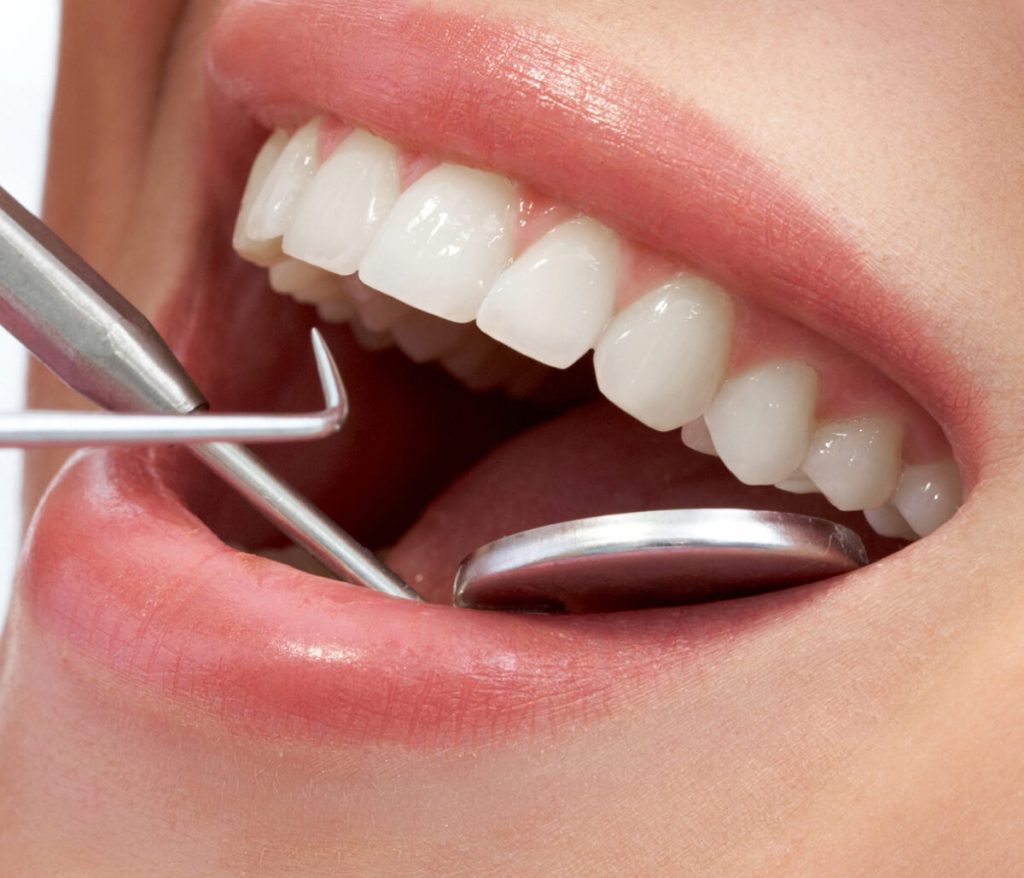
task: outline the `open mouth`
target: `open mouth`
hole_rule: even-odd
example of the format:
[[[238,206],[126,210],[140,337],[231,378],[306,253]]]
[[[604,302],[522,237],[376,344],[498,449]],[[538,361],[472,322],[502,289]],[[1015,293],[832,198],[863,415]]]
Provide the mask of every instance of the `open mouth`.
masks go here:
[[[273,410],[315,404],[317,385],[307,355],[307,326],[320,325],[338,357],[352,400],[352,418],[340,437],[315,445],[266,451],[269,463],[438,606],[411,606],[303,572],[303,557],[183,453],[107,452],[82,456],[66,470],[38,516],[24,574],[32,598],[67,638],[126,675],[245,723],[319,734],[440,742],[504,731],[543,715],[590,716],[636,675],[654,675],[668,655],[736,648],[742,634],[813,611],[828,617],[828,596],[878,576],[876,567],[827,583],[684,607],[577,619],[513,617],[449,608],[453,573],[466,553],[508,533],[572,518],[645,509],[735,507],[806,512],[845,523],[861,533],[873,560],[883,559],[952,519],[961,501],[961,476],[947,437],[956,437],[956,388],[933,385],[928,351],[906,343],[919,335],[832,227],[694,110],[667,106],[626,79],[604,81],[602,113],[585,89],[565,93],[561,53],[541,58],[532,90],[494,76],[487,60],[507,34],[418,12],[384,23],[364,11],[338,18],[344,51],[313,37],[313,16],[241,3],[220,18],[211,47],[213,125],[210,246],[165,312],[167,333],[217,408]],[[441,37],[451,49],[443,63],[432,52]],[[61,554],[76,534],[84,550]]]

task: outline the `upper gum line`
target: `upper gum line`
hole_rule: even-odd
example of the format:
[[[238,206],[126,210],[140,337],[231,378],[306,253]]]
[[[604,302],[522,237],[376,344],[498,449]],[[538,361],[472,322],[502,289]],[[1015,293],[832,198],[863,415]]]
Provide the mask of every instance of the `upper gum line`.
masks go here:
[[[276,131],[257,157],[239,216],[234,245],[243,256],[272,268],[274,287],[304,301],[319,302],[322,316],[338,319],[355,309],[375,326],[362,340],[371,345],[385,342],[392,326],[413,323],[407,306],[478,327],[489,335],[537,360],[563,369],[593,348],[600,389],[618,406],[656,429],[676,429],[709,413],[711,429],[726,465],[746,482],[795,484],[812,468],[830,500],[840,505],[894,498],[922,533],[929,532],[959,504],[959,484],[947,471],[906,466],[898,491],[884,455],[914,453],[934,424],[886,381],[869,392],[866,410],[828,412],[828,392],[822,395],[813,360],[814,378],[797,378],[799,360],[768,351],[759,361],[743,361],[734,340],[736,303],[725,290],[603,227],[600,223],[502,176],[409,153],[342,123],[314,120],[290,136]],[[439,359],[452,370],[482,369],[487,381],[508,386],[522,369],[516,360],[473,339],[474,350],[455,357],[452,347],[433,355],[428,343],[416,359]],[[917,442],[886,439],[897,451],[879,450],[880,433],[867,418],[880,418]],[[747,406],[767,405],[758,429],[724,401],[728,390]],[[345,297],[337,275],[356,272],[377,294],[358,288]],[[740,382],[761,381],[776,402],[738,391]],[[848,484],[856,471],[879,489],[865,493]],[[846,440],[824,441],[829,427],[845,430]],[[291,259],[320,266],[320,271],[289,266]],[[416,331],[430,333],[430,320],[418,320]],[[846,465],[847,480],[828,474]],[[404,348],[410,331],[398,332]]]

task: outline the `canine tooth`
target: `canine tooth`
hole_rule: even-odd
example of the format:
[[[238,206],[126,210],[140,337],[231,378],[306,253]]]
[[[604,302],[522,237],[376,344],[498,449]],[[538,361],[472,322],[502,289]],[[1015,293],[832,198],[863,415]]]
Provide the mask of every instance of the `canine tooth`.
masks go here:
[[[286,259],[272,265],[268,271],[269,284],[274,291],[289,294],[308,286],[324,278],[326,273],[320,269],[295,259]]]
[[[813,427],[812,421],[816,399],[817,374],[810,366],[796,360],[777,360],[760,364],[727,381],[704,416],[717,452],[725,464],[742,483],[753,485],[770,485],[783,481],[799,468],[807,453]]]
[[[287,254],[340,275],[355,274],[375,234],[399,197],[400,187],[397,149],[393,145],[362,130],[357,130],[346,138],[322,164],[296,200],[292,219],[283,237],[282,250]]]
[[[619,253],[615,235],[600,223],[585,217],[579,217],[557,226],[530,247],[503,272],[485,298],[477,317],[477,327],[502,343],[537,361],[558,368],[569,367],[591,348],[611,316],[618,277]]]
[[[425,174],[401,195],[368,250],[359,268],[360,278],[368,285],[414,307],[443,318],[463,323],[473,320],[488,289],[512,255],[513,183],[493,173],[444,163]]]
[[[878,508],[865,510],[864,515],[871,528],[882,536],[899,539],[912,540],[917,539],[917,535],[894,506],[887,504]]]
[[[233,247],[237,253],[250,262],[267,267],[280,257],[280,249],[278,241],[256,240],[247,235],[246,230],[255,200],[278,158],[284,149],[289,139],[285,131],[279,129],[274,131],[263,145],[254,160],[242,199],[233,235]]]
[[[962,501],[962,490],[958,468],[952,459],[946,459],[935,463],[906,466],[891,502],[918,536],[927,536],[953,516]]]
[[[699,418],[682,427],[681,436],[683,444],[692,450],[708,455],[717,456],[717,452],[704,418]]]
[[[895,489],[900,476],[902,437],[902,425],[888,416],[857,418],[826,423],[819,427],[812,438],[803,469],[833,506],[844,511],[878,508],[886,503]]]
[[[468,333],[473,331],[471,325],[451,322],[417,310],[413,310],[392,327],[392,332],[398,345],[409,358],[418,363],[424,363],[434,360],[455,347],[459,340]]]
[[[789,477],[775,484],[776,488],[788,493],[802,495],[816,493],[820,493],[819,487],[801,470],[798,470]]]
[[[298,130],[290,139],[274,163],[254,200],[245,227],[246,236],[255,241],[273,240],[283,235],[291,220],[297,198],[318,167],[318,136],[320,120],[314,119]]]
[[[665,431],[677,428],[701,416],[709,405],[722,381],[728,361],[732,311],[730,299],[714,283],[696,276],[679,276],[648,292],[614,317],[595,347],[594,365],[598,384],[603,394],[620,408],[655,430]]]

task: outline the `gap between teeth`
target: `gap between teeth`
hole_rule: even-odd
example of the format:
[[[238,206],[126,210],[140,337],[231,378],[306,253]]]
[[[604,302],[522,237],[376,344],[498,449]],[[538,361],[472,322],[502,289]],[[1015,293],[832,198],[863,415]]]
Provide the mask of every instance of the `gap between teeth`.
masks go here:
[[[774,359],[728,375],[734,307],[730,295],[709,280],[684,271],[659,282],[616,313],[617,294],[622,280],[622,245],[616,234],[592,218],[576,215],[557,223],[523,249],[517,247],[517,186],[498,174],[452,164],[438,164],[404,187],[398,148],[360,129],[349,132],[322,158],[323,120],[315,119],[291,135],[275,130],[256,156],[243,197],[232,242],[239,255],[268,269],[271,288],[317,308],[323,320],[349,323],[359,342],[371,350],[398,345],[416,362],[437,361],[475,390],[501,389],[522,398],[537,390],[549,367],[567,368],[593,349],[597,386],[610,401],[654,430],[680,430],[684,445],[719,458],[742,482],[800,493],[821,492],[839,510],[864,510],[868,523],[882,535],[909,539],[926,535],[950,518],[961,502],[960,474],[951,458],[926,465],[905,465],[902,459],[903,427],[894,416],[867,412],[861,417],[823,423],[816,421],[817,377],[814,369],[797,359]]]

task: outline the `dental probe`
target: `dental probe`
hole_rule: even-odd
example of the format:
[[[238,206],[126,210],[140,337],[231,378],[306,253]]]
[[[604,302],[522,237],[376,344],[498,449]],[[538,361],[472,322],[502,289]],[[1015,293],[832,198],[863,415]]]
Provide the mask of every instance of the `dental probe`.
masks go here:
[[[114,411],[138,411],[187,415],[189,420],[201,417],[208,404],[185,370],[147,319],[37,218],[0,187],[0,322],[65,383],[103,408]],[[249,450],[228,442],[211,442],[187,447],[256,507],[271,522],[320,561],[332,573],[392,596],[420,601],[421,597],[367,550],[271,472]],[[329,410],[332,406],[329,381],[324,381],[324,352],[313,338]],[[338,378],[335,416],[344,405]]]

